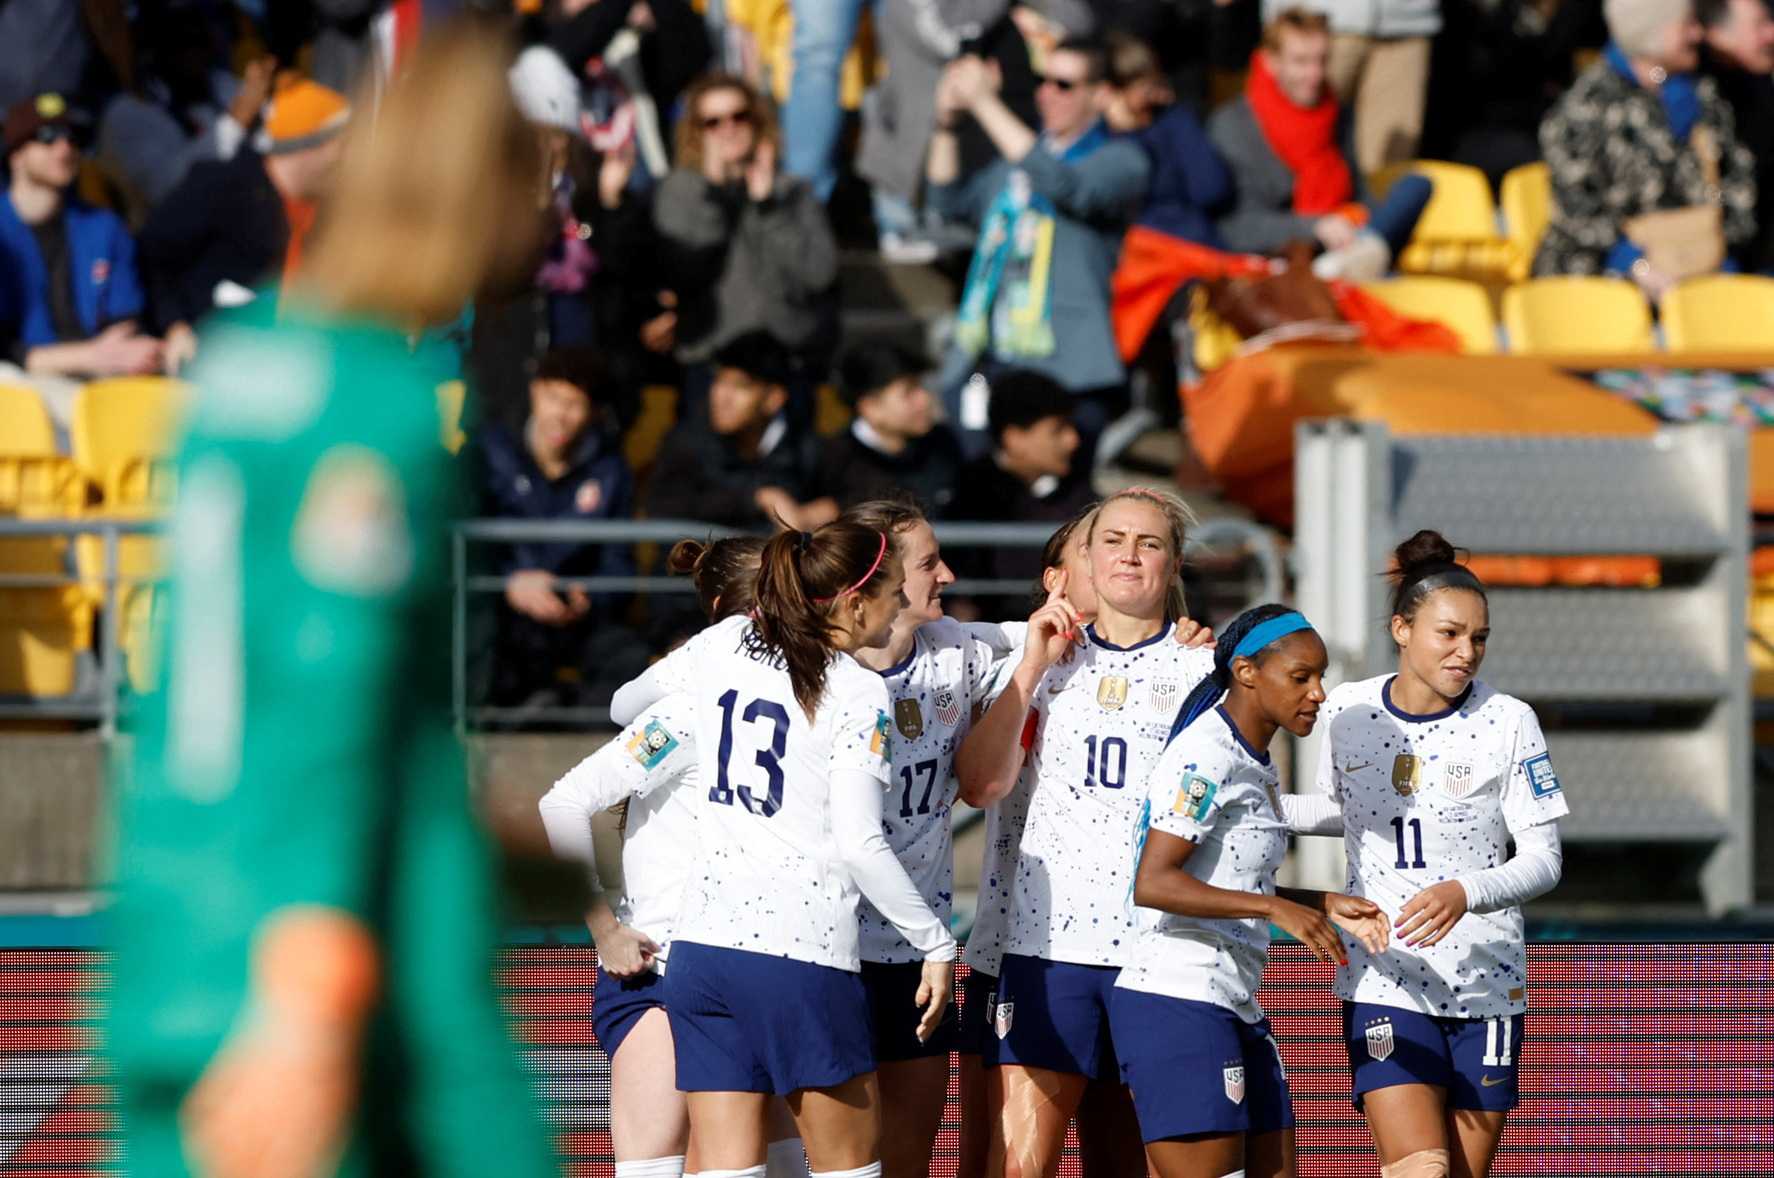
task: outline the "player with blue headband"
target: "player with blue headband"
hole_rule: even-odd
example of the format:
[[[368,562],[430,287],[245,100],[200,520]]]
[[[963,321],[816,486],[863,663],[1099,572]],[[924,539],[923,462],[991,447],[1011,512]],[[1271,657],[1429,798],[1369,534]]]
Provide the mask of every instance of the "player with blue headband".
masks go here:
[[[1219,639],[1213,675],[1190,693],[1173,727],[1173,737],[1149,779],[1145,829],[1134,886],[1139,932],[1110,1002],[1110,1019],[1123,1079],[1132,1090],[1149,1161],[1158,1178],[1293,1173],[1293,1111],[1279,1052],[1256,994],[1267,958],[1271,923],[1301,941],[1321,959],[1338,963],[1347,957],[1340,927],[1378,954],[1387,946],[1388,918],[1368,900],[1339,894],[1276,888],[1276,873],[1286,853],[1290,823],[1268,750],[1277,731],[1309,735],[1325,697],[1326,646],[1303,616],[1292,608],[1271,604],[1254,608],[1233,621]]]

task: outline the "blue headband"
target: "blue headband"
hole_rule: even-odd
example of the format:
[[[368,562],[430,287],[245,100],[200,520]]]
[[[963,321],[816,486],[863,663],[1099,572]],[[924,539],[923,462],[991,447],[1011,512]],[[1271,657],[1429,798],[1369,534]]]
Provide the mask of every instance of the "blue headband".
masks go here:
[[[1300,631],[1313,629],[1301,612],[1289,612],[1264,621],[1253,627],[1238,643],[1232,658],[1251,657],[1284,636]]]

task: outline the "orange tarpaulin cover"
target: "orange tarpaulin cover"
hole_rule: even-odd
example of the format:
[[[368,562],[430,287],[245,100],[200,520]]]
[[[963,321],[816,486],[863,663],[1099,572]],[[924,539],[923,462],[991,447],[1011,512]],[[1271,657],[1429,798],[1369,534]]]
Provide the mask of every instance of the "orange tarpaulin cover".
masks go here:
[[[1229,277],[1256,277],[1272,272],[1268,258],[1224,252],[1138,225],[1125,235],[1120,261],[1112,280],[1112,314],[1118,349],[1125,361],[1134,358],[1176,291],[1190,281],[1208,281]],[[1328,284],[1341,316],[1362,328],[1364,346],[1384,351],[1416,350],[1453,353],[1460,351],[1459,338],[1443,324],[1404,317],[1375,297],[1350,284],[1339,281]]]
[[[1644,435],[1659,426],[1654,415],[1536,357],[1446,355],[1422,353],[1378,353],[1351,345],[1281,345],[1230,361],[1182,392],[1189,436],[1196,452],[1230,497],[1277,526],[1292,527],[1294,426],[1298,420],[1339,416],[1382,421],[1398,434],[1468,433]]]

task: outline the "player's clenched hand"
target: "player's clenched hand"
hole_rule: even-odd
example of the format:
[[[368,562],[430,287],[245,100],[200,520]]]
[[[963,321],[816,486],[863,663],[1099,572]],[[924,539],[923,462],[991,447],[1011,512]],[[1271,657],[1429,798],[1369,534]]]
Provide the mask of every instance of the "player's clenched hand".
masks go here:
[[[1371,954],[1381,954],[1387,949],[1391,923],[1384,912],[1373,902],[1364,898],[1336,893],[1325,893],[1325,914],[1338,928],[1357,937]]]
[[[660,946],[644,933],[625,924],[618,923],[600,934],[593,933],[599,963],[612,977],[622,980],[638,976],[648,970],[662,951]]]
[[[1053,665],[1068,653],[1077,639],[1083,616],[1064,596],[1069,574],[1062,571],[1049,592],[1045,603],[1030,616],[1022,664],[1041,670]]]
[[[1464,887],[1457,881],[1450,880],[1426,888],[1405,904],[1395,923],[1395,935],[1411,947],[1427,947],[1439,942],[1467,911],[1467,899]]]
[[[952,961],[943,962],[927,961],[922,964],[920,984],[915,996],[915,1003],[924,1010],[915,1033],[920,1043],[928,1042],[942,1020],[953,994],[954,965]]]
[[[1178,643],[1190,649],[1213,649],[1218,645],[1212,628],[1194,619],[1183,617],[1176,620],[1175,628],[1175,638]]]
[[[1277,897],[1270,918],[1272,923],[1298,940],[1319,959],[1328,963],[1337,964],[1346,962],[1346,951],[1337,929],[1324,914],[1293,901]]]

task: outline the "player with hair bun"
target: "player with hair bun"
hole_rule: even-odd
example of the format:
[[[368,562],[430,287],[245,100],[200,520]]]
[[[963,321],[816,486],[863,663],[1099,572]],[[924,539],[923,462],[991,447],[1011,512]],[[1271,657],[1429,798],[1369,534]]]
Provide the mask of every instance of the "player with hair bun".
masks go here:
[[[1111,1020],[1123,1078],[1132,1090],[1151,1167],[1160,1178],[1247,1174],[1257,1178],[1291,1178],[1295,1172],[1292,1104],[1278,1048],[1256,995],[1267,958],[1271,923],[1304,942],[1321,960],[1342,961],[1346,955],[1337,927],[1357,935],[1374,953],[1385,950],[1388,919],[1374,903],[1351,896],[1277,888],[1275,876],[1287,852],[1288,815],[1268,749],[1277,731],[1310,734],[1324,698],[1325,645],[1298,611],[1274,603],[1249,609],[1226,628],[1215,654],[1215,673],[1196,687],[1178,715],[1177,730],[1149,780],[1133,898],[1139,906],[1139,934],[1111,998]]]
[[[591,900],[586,919],[597,949],[598,971],[593,996],[593,1030],[611,1063],[610,1131],[617,1178],[675,1178],[685,1172],[690,1123],[684,1097],[677,1089],[663,973],[679,904],[695,851],[698,784],[694,705],[689,695],[679,691],[654,703],[614,738],[563,776],[538,804],[554,854],[586,867]],[[673,573],[693,577],[699,602],[712,621],[745,616],[754,607],[754,587],[764,539],[744,536],[707,541],[683,540],[670,551],[667,565]],[[591,821],[596,812],[622,804],[622,895],[614,908],[605,901],[593,844]],[[772,1109],[771,1178],[788,1178],[806,1171],[800,1144],[785,1108]]]
[[[1189,512],[1175,497],[1138,487],[1107,499],[1086,526],[1083,557],[1098,611],[1092,624],[1066,599],[1067,577],[1057,577],[1046,602],[1030,619],[1021,657],[997,699],[963,742],[956,760],[964,801],[983,807],[1010,795],[1026,761],[1033,782],[1027,825],[1022,837],[986,1065],[998,1067],[1003,1106],[994,1127],[987,1172],[1049,1178],[1057,1172],[1067,1126],[1093,1079],[1118,1076],[1107,1008],[1114,983],[1131,947],[1132,841],[1144,800],[1144,783],[1167,742],[1181,702],[1213,668],[1210,653],[1181,646],[1171,635],[1182,610],[1180,578]]]
[[[1397,546],[1389,631],[1399,651],[1398,672],[1336,687],[1322,710],[1327,739],[1318,770],[1318,784],[1341,808],[1351,892],[1372,899],[1395,918],[1392,947],[1374,955],[1355,944],[1338,976],[1356,1104],[1365,1111],[1385,1178],[1485,1178],[1509,1110],[1515,1106],[1526,986],[1522,904],[1557,885],[1562,864],[1557,820],[1569,812],[1538,721],[1530,706],[1476,679],[1491,629],[1485,588],[1443,536],[1425,529]]]
[[[882,834],[883,789],[891,786],[889,696],[883,679],[854,661],[856,650],[883,645],[904,602],[901,565],[885,534],[849,521],[835,521],[811,533],[786,530],[767,541],[762,552],[753,618],[739,626],[711,627],[691,655],[699,788],[696,855],[673,933],[668,1004],[679,1088],[685,1092],[702,1178],[764,1178],[767,1153],[767,1110],[772,1094],[787,1096],[815,1177],[879,1178],[881,1119],[867,992],[860,976],[858,903],[864,896],[921,957],[918,1038],[928,1038],[940,1023],[952,990],[955,941],[907,876]],[[683,661],[686,647],[664,661]]]

